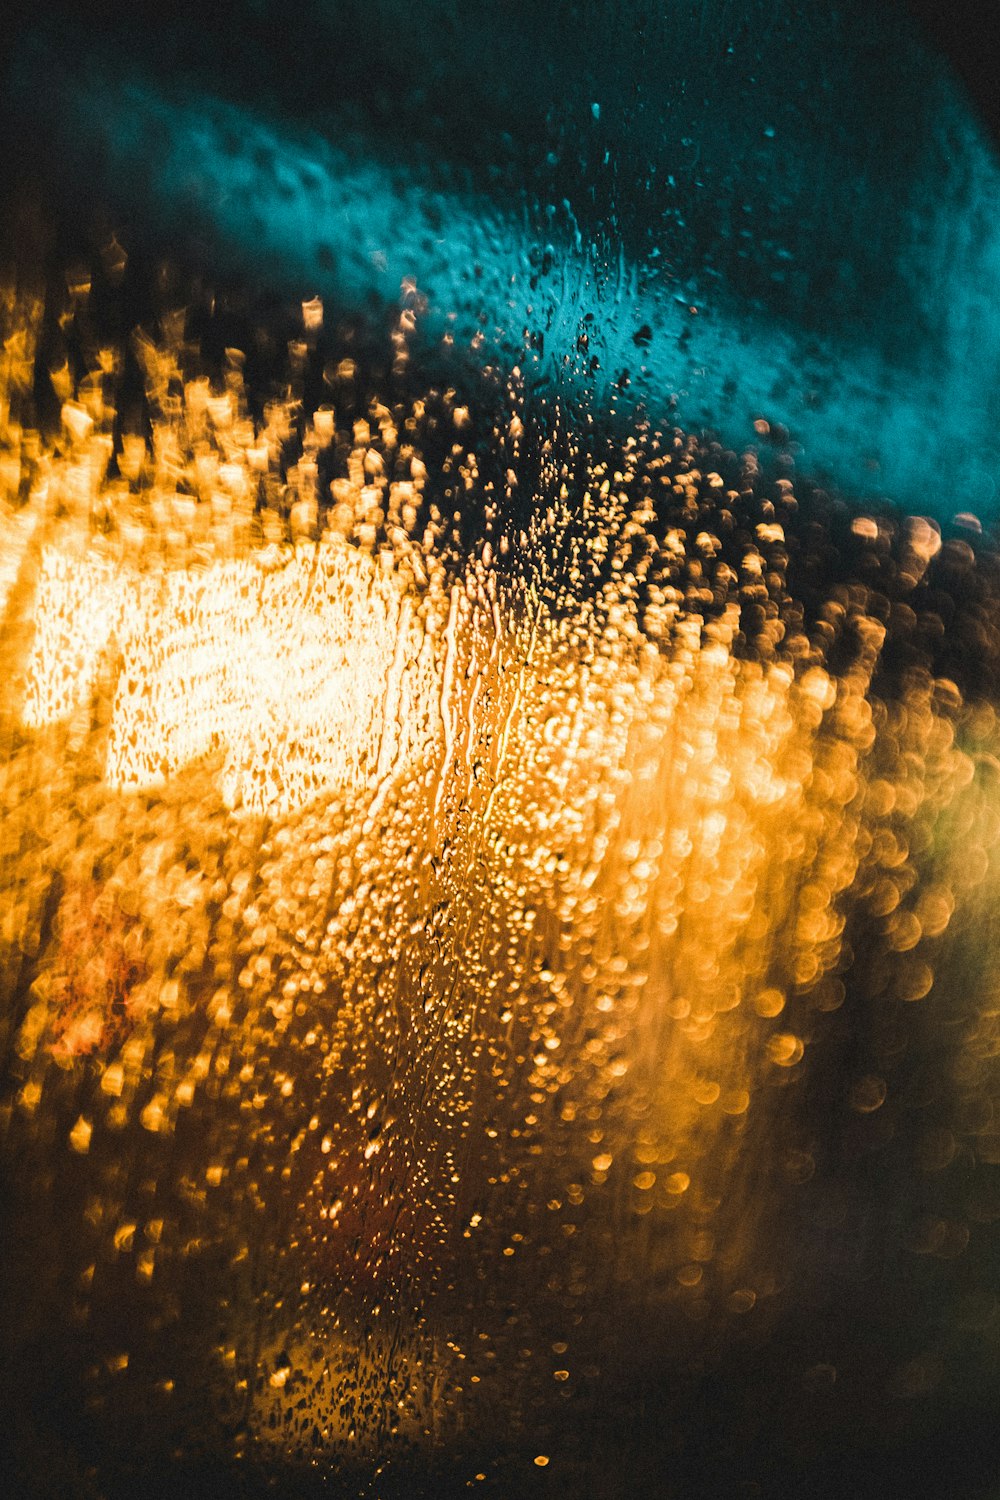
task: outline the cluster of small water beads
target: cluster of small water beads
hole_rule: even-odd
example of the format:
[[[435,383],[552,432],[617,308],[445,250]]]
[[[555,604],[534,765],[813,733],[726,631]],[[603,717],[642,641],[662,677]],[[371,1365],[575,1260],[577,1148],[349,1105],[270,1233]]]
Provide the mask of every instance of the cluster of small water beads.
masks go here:
[[[843,523],[818,507],[812,557],[839,525],[870,583],[813,582],[808,615],[789,582],[799,510],[791,485],[676,433],[639,432],[606,452],[558,424],[529,440],[516,407],[485,444],[509,457],[503,494],[481,479],[465,411],[449,393],[336,430],[336,414],[273,404],[261,429],[244,415],[235,354],[226,390],[178,379],[177,348],[144,343],[153,444],[126,443],[113,478],[107,383],[67,397],[61,443],[15,468],[26,509],[7,502],[4,551],[22,558],[10,597],[33,630],[9,703],[4,833],[7,997],[15,1023],[8,1135],[59,1192],[48,1216],[33,1196],[39,1252],[74,1283],[60,1306],[88,1330],[88,1399],[132,1412],[163,1450],[221,1446],[335,1467],[344,1455],[466,1434],[536,1431],[555,1452],[558,1410],[588,1406],[616,1337],[600,1308],[644,1309],[650,1328],[761,1338],[810,1269],[787,1240],[809,1219],[811,1182],[844,1170],[821,1137],[809,1090],[836,1091],[854,1157],[910,1141],[933,1187],[910,1235],[917,1257],[963,1255],[993,1211],[993,998],[982,955],[967,943],[994,891],[996,728],[992,710],[928,671],[934,597],[977,555],[927,524]],[[929,1048],[910,1006],[954,1011],[930,1123],[912,1125],[906,1048]],[[341,438],[345,459],[323,533],[308,448]],[[464,557],[427,485],[485,518],[479,540]],[[901,1391],[941,1377],[948,1351],[930,1348],[891,1372]],[[433,421],[455,431],[442,473],[429,475],[417,445]],[[907,676],[894,695],[873,692],[888,634]],[[279,485],[281,445],[298,422],[307,456]],[[980,1164],[971,1189],[933,1186],[964,1153]],[[969,1277],[974,1316],[994,1317],[996,1299],[983,1269]],[[205,1348],[164,1332],[177,1317],[213,1329]],[[988,556],[979,563],[980,616],[996,610]],[[216,1371],[213,1415],[200,1410],[207,1363]],[[515,514],[515,486],[531,488],[527,520]]]

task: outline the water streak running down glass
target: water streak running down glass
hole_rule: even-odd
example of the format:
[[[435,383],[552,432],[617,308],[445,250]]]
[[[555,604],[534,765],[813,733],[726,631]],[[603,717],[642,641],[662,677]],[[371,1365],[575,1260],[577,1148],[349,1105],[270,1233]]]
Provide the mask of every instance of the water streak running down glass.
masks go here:
[[[92,17],[63,40],[26,23],[8,81],[12,132],[39,138],[7,190],[13,234],[0,305],[0,1048],[3,1462],[18,1497],[361,1496],[994,1496],[1000,1488],[1000,1151],[995,928],[1000,876],[1000,555],[991,522],[991,332],[972,337],[995,260],[984,218],[996,165],[961,96],[898,16],[866,29],[851,5],[818,19],[783,6],[766,40],[724,5],[651,17],[566,4],[555,21],[528,5],[420,29],[394,8],[302,7],[264,80],[257,41],[278,24],[266,3],[204,23],[162,17],[134,53]],[[807,184],[810,141],[842,208],[830,139],[862,149],[841,117],[849,78],[911,102],[920,58],[924,113],[873,139],[859,214],[836,248],[813,241],[826,210]],[[949,261],[949,314],[934,304],[933,268]],[[200,43],[213,27],[236,26],[225,58]],[[927,184],[946,144],[965,172]]]

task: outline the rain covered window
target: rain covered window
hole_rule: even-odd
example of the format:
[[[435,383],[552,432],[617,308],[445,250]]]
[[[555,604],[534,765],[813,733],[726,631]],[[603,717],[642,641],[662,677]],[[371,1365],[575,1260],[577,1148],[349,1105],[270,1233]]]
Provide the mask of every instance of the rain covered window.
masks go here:
[[[0,417],[0,1457],[16,1500],[523,1497],[988,1497],[1000,1486],[1000,1004],[993,939],[1000,888],[999,168],[981,66],[934,4],[590,3],[234,0],[217,6],[16,8],[2,81]],[[1000,61],[985,21],[978,52]]]

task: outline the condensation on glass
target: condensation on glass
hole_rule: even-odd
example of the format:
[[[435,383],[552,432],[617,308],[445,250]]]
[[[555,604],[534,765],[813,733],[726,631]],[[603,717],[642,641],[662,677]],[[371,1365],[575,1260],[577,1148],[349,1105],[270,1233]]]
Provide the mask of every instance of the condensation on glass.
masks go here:
[[[1000,884],[1000,566],[991,519],[991,329],[980,320],[993,269],[994,162],[957,95],[904,28],[854,13],[667,6],[654,16],[571,4],[423,16],[301,13],[285,48],[326,47],[334,102],[299,60],[243,100],[219,63],[199,73],[175,33],[171,89],[144,62],[110,82],[116,54],[100,28],[51,122],[45,184],[81,202],[57,166],[100,148],[102,178],[84,231],[41,208],[0,301],[0,874],[4,1423],[17,1495],[623,1495],[934,1494],[938,1464],[975,1481],[995,1455],[1000,1194],[994,916]],[[14,93],[27,120],[32,69],[59,61],[37,41],[23,50]],[[243,17],[251,39],[276,21],[259,5]]]

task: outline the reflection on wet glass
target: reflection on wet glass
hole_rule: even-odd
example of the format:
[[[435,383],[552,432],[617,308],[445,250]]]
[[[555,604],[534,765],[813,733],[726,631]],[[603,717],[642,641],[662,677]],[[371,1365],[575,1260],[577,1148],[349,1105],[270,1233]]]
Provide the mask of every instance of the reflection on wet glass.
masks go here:
[[[877,1484],[879,1456],[962,1432],[997,1380],[997,1014],[993,936],[1000,867],[997,551],[971,514],[946,525],[881,509],[857,515],[783,468],[641,418],[618,430],[526,406],[517,370],[504,386],[415,390],[405,353],[420,310],[404,305],[384,389],[324,330],[321,301],[303,302],[274,395],[249,390],[240,349],[206,362],[177,314],[125,345],[93,347],[85,376],[50,361],[60,425],[44,440],[27,425],[43,304],[8,292],[2,415],[4,1187],[10,1235],[4,1288],[5,1390],[21,1495],[286,1493],[664,1494],[771,1493],[772,1476],[855,1452]],[[118,404],[129,367],[142,374],[141,422],[121,422]],[[91,293],[69,279],[73,317]]]
[[[24,29],[0,87],[13,122],[13,273],[0,273],[0,989],[0,1464],[19,1500],[297,1496],[630,1498],[996,1496],[1000,1375],[1000,1026],[994,943],[1000,878],[1000,564],[995,526],[998,165],[966,102],[896,11],[862,4],[596,8],[581,0],[453,6],[226,5],[160,17],[126,57],[122,26],[54,6]]]

